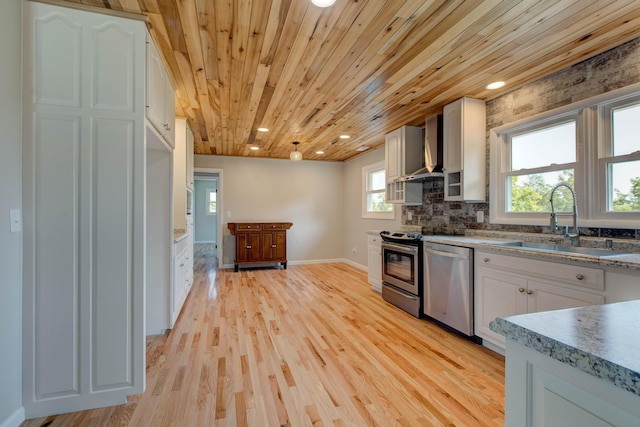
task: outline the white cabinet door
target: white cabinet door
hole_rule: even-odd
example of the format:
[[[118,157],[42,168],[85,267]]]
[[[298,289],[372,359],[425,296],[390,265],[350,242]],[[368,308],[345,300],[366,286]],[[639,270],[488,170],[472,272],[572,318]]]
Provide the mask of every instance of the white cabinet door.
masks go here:
[[[147,46],[147,117],[161,134],[166,130],[165,125],[166,124],[165,117],[165,100],[166,96],[165,83],[165,74],[163,62],[153,42],[149,39]]]
[[[400,128],[385,135],[385,171],[387,182],[397,179],[404,173],[402,164],[403,152],[402,133],[402,129]]]
[[[528,312],[538,312],[580,307],[597,304],[603,304],[605,300],[604,296],[565,288],[558,286],[548,284],[533,280],[529,280],[527,284],[527,298],[528,296],[527,308]]]
[[[381,241],[380,236],[370,235],[368,237],[368,281],[377,292],[381,292],[382,274],[382,264]]]
[[[146,30],[142,22],[33,2],[24,2],[24,182],[24,234],[29,237],[24,244],[24,378],[23,403],[28,419],[124,403],[126,396],[143,392],[145,383],[144,266],[144,203],[145,157],[144,134],[145,52]]]
[[[446,172],[452,172],[462,170],[462,106],[463,98],[449,104],[444,107],[443,118],[443,169]]]
[[[519,277],[505,274],[496,270],[485,268],[480,268],[476,270],[475,289],[475,331],[476,335],[504,349],[505,340],[503,336],[492,331],[489,327],[489,323],[499,317],[504,317],[526,313],[527,309],[526,290],[526,279]]]
[[[186,183],[187,187],[193,190],[194,186],[194,174],[193,170],[194,156],[194,137],[192,132],[188,125],[186,127],[187,136],[186,134]]]
[[[147,90],[146,94],[147,104],[147,117],[159,133],[171,147],[174,147],[175,129],[175,96],[173,87],[165,69],[162,59],[158,51],[150,37],[148,37],[147,48]]]

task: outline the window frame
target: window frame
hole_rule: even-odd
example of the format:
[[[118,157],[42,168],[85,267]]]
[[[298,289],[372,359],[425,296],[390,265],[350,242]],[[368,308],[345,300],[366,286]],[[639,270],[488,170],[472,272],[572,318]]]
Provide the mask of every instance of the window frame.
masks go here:
[[[372,191],[370,192],[368,188],[369,175],[381,171],[385,171],[385,179],[386,177],[385,161],[382,161],[367,165],[362,167],[362,180],[361,184],[362,202],[362,218],[369,219],[396,220],[396,212],[395,205],[391,203],[392,209],[390,212],[368,212],[368,195],[371,193],[380,193],[385,194],[386,186],[380,190]]]
[[[206,187],[205,189],[206,205],[205,203],[206,209],[205,214],[209,216],[217,215],[218,202],[217,199],[217,188],[211,187]],[[210,197],[211,193],[215,193],[216,195],[216,211],[211,213],[210,208],[211,199]]]
[[[572,117],[576,117],[576,160],[574,168],[574,180],[580,227],[637,228],[637,222],[640,218],[640,212],[620,212],[606,211],[606,200],[607,171],[602,157],[612,142],[604,137],[611,127],[610,119],[606,116],[611,109],[640,102],[640,83],[587,99],[492,129],[489,133],[490,155],[489,181],[490,185],[490,223],[501,224],[536,225],[549,226],[549,212],[533,213],[507,212],[507,176],[521,175],[510,172],[510,147],[508,143],[509,136],[550,126],[555,123],[560,123]],[[640,159],[640,152],[618,157],[627,158]],[[538,172],[541,168],[528,170]],[[562,166],[572,166],[571,162]]]

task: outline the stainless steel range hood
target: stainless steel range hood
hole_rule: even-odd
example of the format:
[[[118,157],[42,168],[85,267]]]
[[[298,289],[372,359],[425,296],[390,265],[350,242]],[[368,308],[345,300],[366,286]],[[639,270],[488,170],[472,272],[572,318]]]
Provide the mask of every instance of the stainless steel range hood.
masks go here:
[[[425,127],[423,167],[416,171],[400,178],[400,181],[410,181],[423,180],[431,178],[445,177],[442,172],[443,158],[443,115],[435,115],[426,119]]]

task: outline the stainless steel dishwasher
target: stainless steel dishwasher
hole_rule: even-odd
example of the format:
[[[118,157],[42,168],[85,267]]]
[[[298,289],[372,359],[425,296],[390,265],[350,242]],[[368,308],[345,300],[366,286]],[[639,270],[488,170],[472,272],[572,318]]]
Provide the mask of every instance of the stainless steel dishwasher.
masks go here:
[[[449,327],[467,336],[475,339],[473,321],[473,249],[469,248],[428,242],[424,242],[423,247],[424,277],[423,308],[424,314]]]

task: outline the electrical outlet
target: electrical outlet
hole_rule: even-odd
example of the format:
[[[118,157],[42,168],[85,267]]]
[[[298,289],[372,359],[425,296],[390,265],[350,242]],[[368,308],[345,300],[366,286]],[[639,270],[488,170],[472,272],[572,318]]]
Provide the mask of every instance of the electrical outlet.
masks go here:
[[[355,254],[357,253],[357,248],[355,247],[352,248],[352,253]]]
[[[410,221],[412,220],[413,215],[412,211],[408,210],[410,211],[407,211],[407,220]]]
[[[482,211],[478,211],[476,214],[476,219],[477,223],[483,223],[484,221],[484,212]]]

